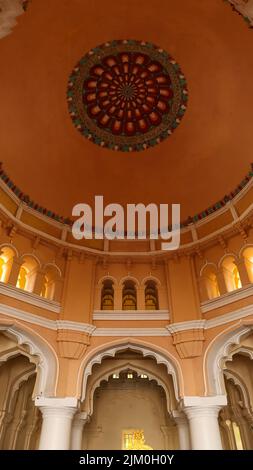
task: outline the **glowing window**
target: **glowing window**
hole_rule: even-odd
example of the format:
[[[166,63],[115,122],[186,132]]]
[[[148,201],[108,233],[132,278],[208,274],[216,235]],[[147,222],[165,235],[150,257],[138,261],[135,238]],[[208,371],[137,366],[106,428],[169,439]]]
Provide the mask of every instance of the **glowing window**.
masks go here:
[[[151,281],[147,281],[145,289],[145,309],[148,310],[155,310],[159,309],[158,300],[158,295],[156,283],[154,281],[150,280]]]
[[[149,378],[148,377],[147,375],[143,374],[142,375],[141,373],[140,378],[145,379]]]
[[[119,375],[117,374],[113,374],[112,378],[113,376],[113,379],[119,379]]]
[[[13,262],[14,255],[15,255],[13,250],[11,248],[7,247],[3,247],[0,252],[0,281],[6,283],[8,282]]]
[[[236,449],[239,450],[243,450],[243,445],[241,436],[240,429],[236,422],[232,422],[233,431],[236,445]]]
[[[227,256],[224,260],[222,264],[224,276],[225,281],[228,293],[229,292],[231,292],[242,287],[240,276],[238,269],[235,263],[235,258],[232,256]]]
[[[23,267],[20,268],[18,279],[17,282],[17,287],[21,289],[25,290],[27,281],[27,270]]]
[[[103,285],[101,293],[101,310],[113,310],[114,308],[114,294],[113,281],[112,281],[109,279],[108,279],[103,282]]]
[[[130,280],[124,282],[123,290],[122,295],[122,309],[125,310],[136,310],[137,308],[137,299],[136,288],[134,282]]]
[[[132,373],[128,373],[127,376],[128,379],[133,379],[133,374]]]

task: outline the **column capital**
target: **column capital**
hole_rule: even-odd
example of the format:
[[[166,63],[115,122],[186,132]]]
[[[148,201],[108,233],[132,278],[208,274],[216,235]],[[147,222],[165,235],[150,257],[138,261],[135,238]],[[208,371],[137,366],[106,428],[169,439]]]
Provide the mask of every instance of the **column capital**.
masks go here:
[[[39,407],[43,415],[43,417],[51,415],[63,416],[68,417],[72,419],[77,409],[78,403],[78,399],[74,397],[68,397],[62,398],[37,396],[35,399],[35,406]]]
[[[89,416],[87,412],[77,412],[74,417],[73,424],[75,426],[84,426],[89,419]]]
[[[78,400],[76,397],[66,397],[65,398],[36,396],[35,401],[35,406],[39,407],[42,413],[43,419],[41,432],[39,450],[65,450],[69,449],[70,445],[71,426],[73,418],[77,410]]]
[[[171,415],[176,423],[177,424],[188,424],[187,417],[183,411],[175,410],[174,409],[171,413]]]
[[[225,395],[219,395],[215,396],[185,396],[182,400],[182,408],[189,420],[192,449],[195,450],[222,450],[222,445],[218,421],[218,416],[219,410],[227,404],[227,399]]]
[[[187,396],[183,397],[182,402],[182,408],[184,412],[185,412],[189,419],[194,419],[198,416],[202,415],[203,416],[211,415],[218,416],[219,411],[222,407],[226,406],[227,402],[227,397],[224,395],[218,395],[216,396],[208,396],[204,397],[198,396]]]

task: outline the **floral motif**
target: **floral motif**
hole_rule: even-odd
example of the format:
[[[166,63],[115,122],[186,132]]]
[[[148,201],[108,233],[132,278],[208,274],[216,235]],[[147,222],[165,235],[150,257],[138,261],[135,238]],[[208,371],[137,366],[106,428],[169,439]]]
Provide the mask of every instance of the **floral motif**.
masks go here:
[[[136,151],[143,150],[158,143],[170,135],[180,122],[185,111],[188,97],[185,78],[176,62],[163,50],[149,43],[130,40],[107,43],[92,50],[81,59],[70,76],[67,95],[70,113],[74,124],[83,135],[97,144],[114,150],[129,151]]]

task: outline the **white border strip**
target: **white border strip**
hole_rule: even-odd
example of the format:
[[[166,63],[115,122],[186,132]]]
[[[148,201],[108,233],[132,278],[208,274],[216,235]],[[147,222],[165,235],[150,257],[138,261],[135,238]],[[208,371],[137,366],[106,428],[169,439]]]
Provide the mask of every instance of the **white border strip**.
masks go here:
[[[153,321],[162,320],[169,320],[170,316],[168,310],[142,310],[144,311],[139,310],[135,311],[131,310],[130,311],[114,310],[95,310],[93,314],[93,320],[99,320],[106,321],[113,320],[118,321],[131,320],[138,321],[145,320],[149,321],[149,320]]]
[[[161,336],[159,337],[169,336],[175,332],[202,328],[205,329],[211,329],[249,316],[253,316],[253,305],[251,305],[227,314],[219,316],[209,320],[196,320],[171,324],[164,328],[96,328],[94,325],[78,322],[58,320],[52,320],[26,312],[0,303],[0,313],[10,317],[36,325],[56,331],[60,329],[71,330],[88,333],[93,336]]]
[[[32,293],[26,291],[13,286],[9,284],[6,284],[0,281],[0,294],[13,298],[20,301],[25,302],[34,306],[56,313],[60,313],[61,308],[59,303],[54,301],[43,298],[36,294]]]
[[[253,285],[249,283],[249,285],[234,291],[225,294],[216,298],[206,301],[201,304],[201,312],[204,313],[208,312],[217,308],[219,308],[235,302],[253,295]]]

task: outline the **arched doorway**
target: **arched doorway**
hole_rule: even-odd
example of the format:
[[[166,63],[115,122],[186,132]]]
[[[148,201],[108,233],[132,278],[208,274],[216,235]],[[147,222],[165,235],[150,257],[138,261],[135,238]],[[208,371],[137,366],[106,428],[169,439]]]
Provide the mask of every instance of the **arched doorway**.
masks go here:
[[[41,426],[41,414],[38,408],[34,406],[33,396],[36,380],[36,362],[31,362],[26,350],[19,347],[11,335],[0,333],[0,360],[2,363],[0,370],[0,407],[1,411],[0,420],[0,449],[11,450],[28,450],[37,449]]]
[[[121,346],[111,355],[109,349],[100,360],[94,361],[93,366],[86,366],[89,372],[83,392],[81,411],[86,417],[81,440],[81,448],[89,450],[98,449],[154,449],[179,449],[178,429],[172,412],[178,408],[178,402],[174,388],[172,375],[168,371],[165,363],[158,363],[152,353],[145,355],[135,345]]]

